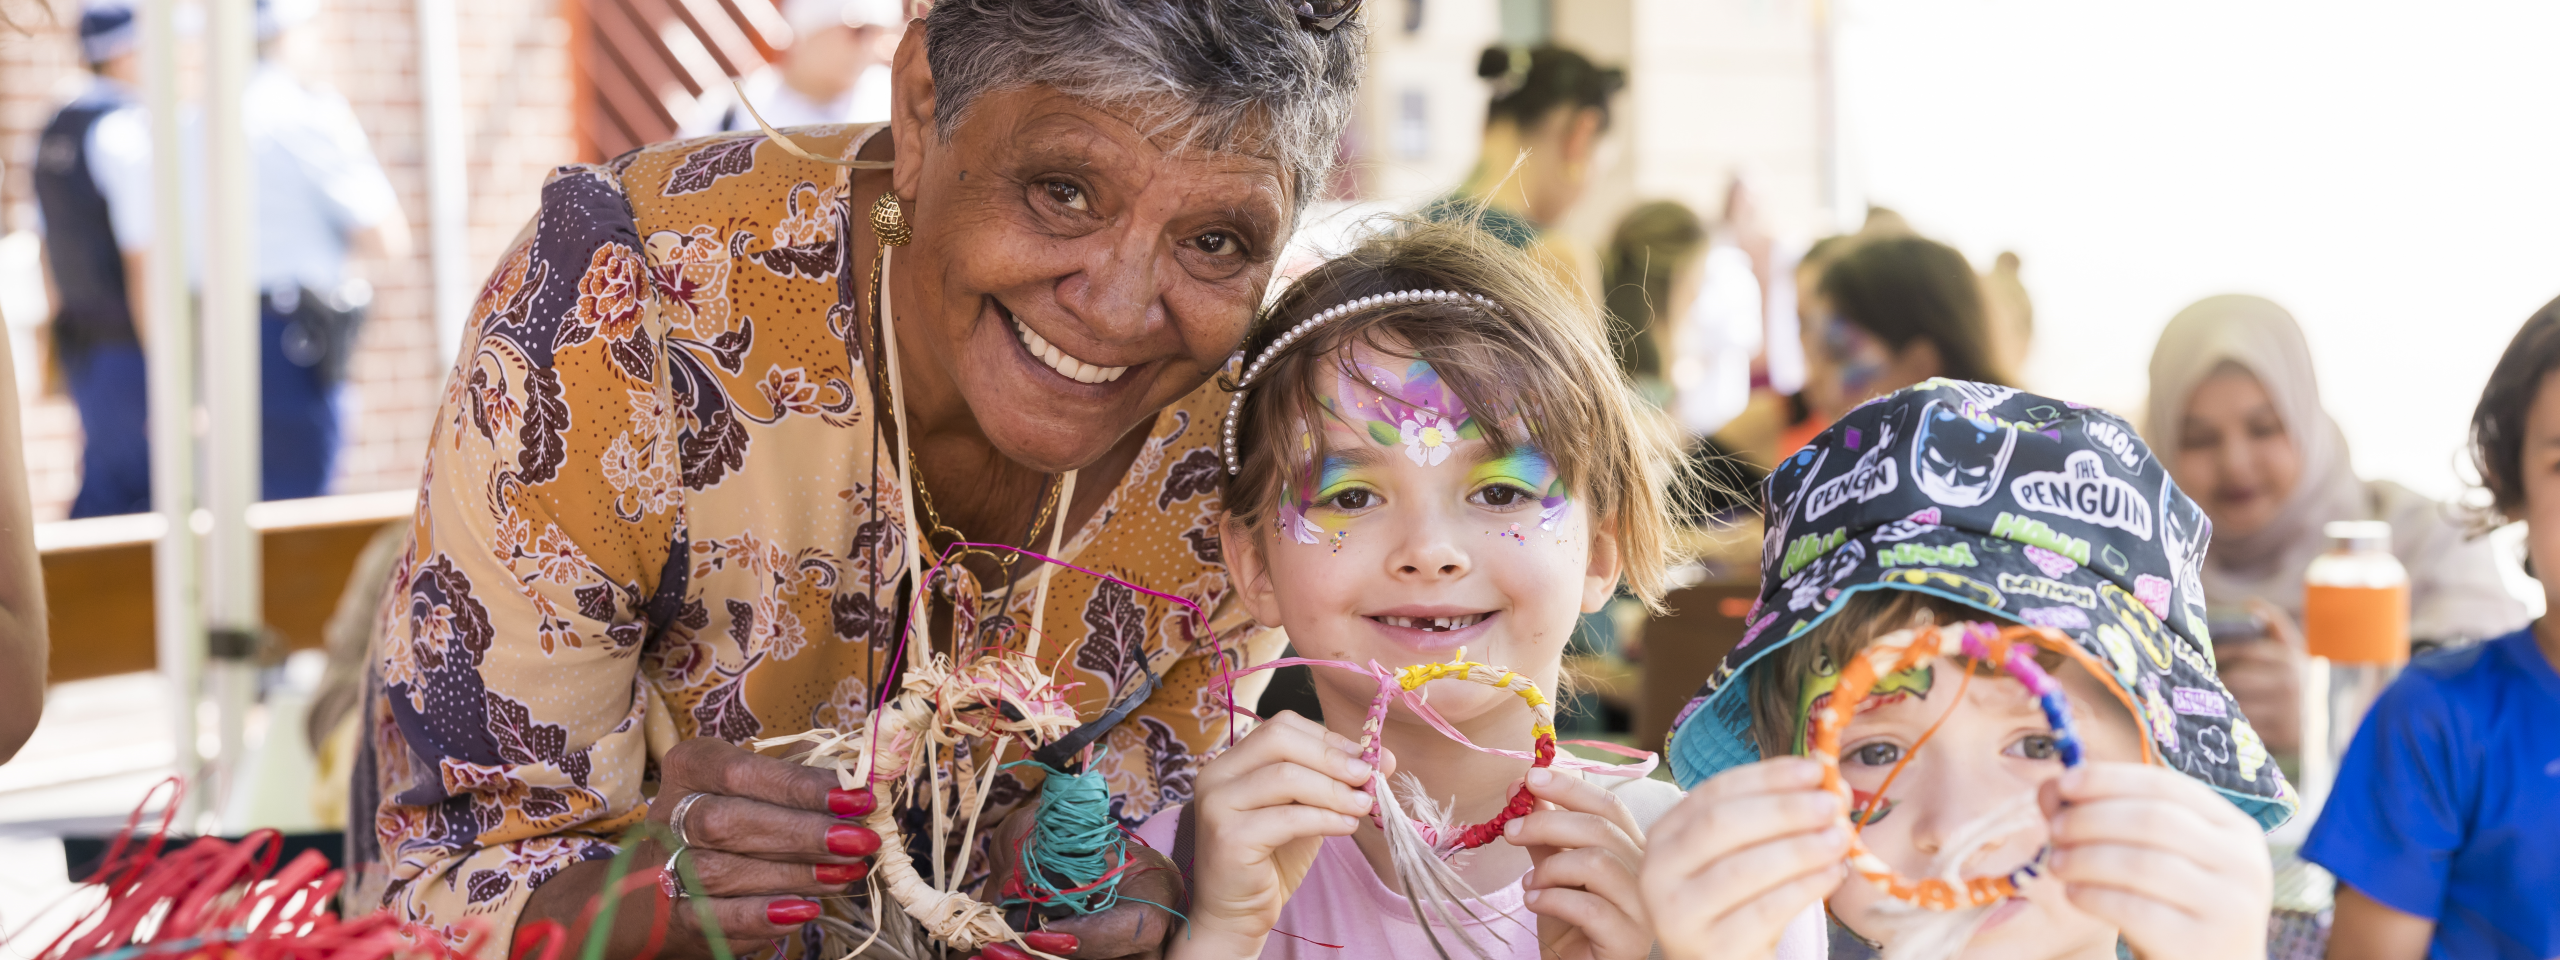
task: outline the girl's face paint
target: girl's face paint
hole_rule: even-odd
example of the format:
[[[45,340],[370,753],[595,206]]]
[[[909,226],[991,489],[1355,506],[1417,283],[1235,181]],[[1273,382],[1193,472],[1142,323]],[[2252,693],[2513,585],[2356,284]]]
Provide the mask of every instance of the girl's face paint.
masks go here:
[[[1500,482],[1514,484],[1525,490],[1535,492],[1540,499],[1537,529],[1553,532],[1571,506],[1569,492],[1561,477],[1546,458],[1536,448],[1523,444],[1504,456],[1481,463],[1470,471],[1470,482],[1479,484]]]
[[[1229,562],[1258,621],[1288,628],[1293,646],[1305,657],[1398,665],[1445,659],[1464,646],[1472,659],[1513,668],[1545,685],[1554,682],[1566,641],[1583,611],[1598,609],[1614,589],[1619,569],[1614,541],[1593,532],[1586,513],[1569,509],[1571,495],[1548,457],[1526,446],[1496,457],[1478,425],[1483,422],[1451,393],[1428,365],[1380,355],[1357,347],[1322,400],[1324,414],[1310,432],[1310,451],[1284,489],[1280,525],[1288,534],[1230,550]],[[1492,688],[1455,684],[1433,690],[1431,703],[1454,723],[1486,711],[1516,709],[1518,700]],[[1318,671],[1320,695],[1356,716],[1374,695],[1373,683],[1354,674]]]

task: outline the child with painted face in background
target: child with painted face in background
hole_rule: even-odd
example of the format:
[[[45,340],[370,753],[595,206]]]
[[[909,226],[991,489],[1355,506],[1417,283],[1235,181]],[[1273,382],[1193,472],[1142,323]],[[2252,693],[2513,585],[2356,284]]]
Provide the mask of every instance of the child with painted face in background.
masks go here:
[[[2116,958],[2120,944],[2150,959],[2264,957],[2271,874],[2260,831],[2287,819],[2297,803],[2259,739],[2215,678],[2197,575],[2205,538],[2202,516],[2124,421],[2100,411],[1980,383],[1934,379],[1864,404],[1777,468],[1767,483],[1762,589],[1738,645],[1676,722],[1670,748],[1674,776],[1693,791],[1655,826],[1640,883],[1656,934],[1670,958],[1767,957],[1784,921],[1810,904],[1828,902],[1835,952],[1918,958]],[[2026,635],[2025,626],[2052,630],[2030,658],[1955,644]],[[1951,638],[1941,652],[1872,670],[1874,656],[1929,635]],[[1869,692],[1854,705],[1830,703],[1855,660]],[[1818,744],[1837,758],[1837,790],[1808,751]],[[1871,857],[1844,865],[1854,838]],[[1949,879],[1939,898],[1920,880]]]
[[[1223,552],[1244,603],[1260,622],[1285,627],[1299,657],[1395,668],[1463,659],[1518,673],[1552,696],[1565,645],[1581,613],[1597,610],[1622,586],[1650,604],[1661,597],[1672,550],[1665,492],[1680,451],[1658,412],[1640,402],[1610,356],[1596,316],[1565,295],[1533,264],[1466,227],[1417,224],[1372,242],[1295,282],[1249,344],[1230,440]],[[1453,957],[1640,960],[1653,945],[1634,887],[1646,822],[1678,796],[1662,781],[1590,779],[1468,749],[1400,703],[1372,715],[1381,681],[1368,673],[1318,666],[1313,672],[1321,720],[1281,712],[1200,770],[1190,808],[1160,814],[1139,832],[1158,846],[1190,851],[1194,880],[1186,930],[1169,942],[1173,957],[1431,957],[1435,943]],[[1535,801],[1483,845],[1451,859],[1464,911],[1422,923],[1404,896],[1360,740],[1382,725],[1380,766],[1418,779],[1402,796],[1450,804],[1449,824],[1484,824],[1524,789]],[[1429,707],[1476,746],[1514,751],[1553,750],[1553,737],[1518,691],[1444,679],[1420,687]],[[1809,918],[1799,940],[1819,951],[1819,918]]]

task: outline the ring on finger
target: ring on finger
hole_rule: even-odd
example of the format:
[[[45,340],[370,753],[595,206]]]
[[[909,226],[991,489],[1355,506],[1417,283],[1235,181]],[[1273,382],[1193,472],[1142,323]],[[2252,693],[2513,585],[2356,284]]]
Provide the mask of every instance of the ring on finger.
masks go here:
[[[669,901],[681,901],[689,898],[690,893],[680,879],[679,868],[679,860],[692,850],[689,846],[680,845],[661,867],[660,886],[662,893]]]
[[[685,820],[692,806],[708,795],[697,792],[687,794],[677,801],[670,814],[668,826],[679,848],[692,846],[685,828]]]

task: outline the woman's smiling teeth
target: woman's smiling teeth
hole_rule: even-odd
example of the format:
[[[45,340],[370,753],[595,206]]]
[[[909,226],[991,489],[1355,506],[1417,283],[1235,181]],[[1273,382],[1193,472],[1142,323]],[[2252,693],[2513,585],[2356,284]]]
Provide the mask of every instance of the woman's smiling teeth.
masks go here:
[[[1420,630],[1428,632],[1448,632],[1466,628],[1483,621],[1490,614],[1479,613],[1453,617],[1418,617],[1380,616],[1370,618],[1387,626]]]
[[[1085,362],[1068,355],[1043,338],[1016,318],[1014,324],[1021,342],[1030,353],[1059,374],[1082,383],[1095,384],[1117,381],[1129,367],[1102,367]]]

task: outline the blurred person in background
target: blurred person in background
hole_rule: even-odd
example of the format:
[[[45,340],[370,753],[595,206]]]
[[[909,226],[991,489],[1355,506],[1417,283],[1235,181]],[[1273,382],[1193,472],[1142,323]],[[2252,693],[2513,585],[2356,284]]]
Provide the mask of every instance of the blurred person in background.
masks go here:
[[[792,30],[792,40],[773,61],[738,82],[754,112],[739,103],[738,90],[724,85],[706,91],[676,135],[681,139],[726,132],[759,130],[755,114],[776,128],[821,124],[877,122],[888,118],[890,111],[890,58],[907,24],[900,0],[783,0],[781,11]]]
[[[1810,245],[1794,262],[1786,285],[1794,314],[1800,366],[1787,424],[1779,434],[1771,464],[1790,456],[1831,424],[1841,410],[1825,414],[1815,408],[1813,384],[1818,381],[1835,382],[1839,372],[1824,342],[1830,308],[1820,289],[1826,271],[1860,243],[1879,238],[1915,236],[1905,219],[1894,210],[1870,205],[1858,232],[1825,237]]]
[[[1474,215],[1483,229],[1508,243],[1528,251],[1576,289],[1591,289],[1588,257],[1577,248],[1547,235],[1579,203],[1602,166],[1601,143],[1611,121],[1611,100],[1627,83],[1624,69],[1598,67],[1583,54],[1558,46],[1521,47],[1489,47],[1480,57],[1478,74],[1493,86],[1478,163],[1458,190],[1428,206],[1423,214],[1438,221]]]
[[[1808,298],[1808,373],[1805,395],[1811,418],[1827,425],[1862,402],[1935,377],[2005,385],[2009,374],[1994,364],[1978,277],[1961,253],[1941,243],[1916,236],[1886,236],[1861,240],[1823,270],[1816,297]]]
[[[260,294],[261,500],[309,497],[324,493],[341,444],[345,377],[370,297],[370,287],[346,274],[348,257],[359,251],[394,258],[408,255],[410,236],[405,216],[349,104],[334,91],[305,85],[284,64],[287,46],[318,41],[303,28],[318,12],[318,0],[259,0],[256,6],[257,61],[243,89],[243,110],[254,188],[253,282]],[[140,282],[155,248],[150,139],[143,110],[114,111],[97,122],[90,161],[131,281]],[[205,232],[204,135],[201,111],[191,110],[182,122],[181,147],[187,179],[186,217],[198,241],[190,244],[190,275],[201,285]],[[139,296],[131,298],[136,332],[147,340],[152,321]],[[139,409],[146,382],[138,377],[122,385]]]
[[[1747,254],[1730,245],[1715,245],[1704,222],[1688,206],[1672,200],[1639,204],[1620,220],[1602,257],[1602,291],[1618,359],[1643,396],[1673,412],[1692,437],[1690,468],[1681,479],[1687,490],[1678,503],[1704,517],[1756,504],[1756,491],[1765,470],[1736,455],[1716,434],[1748,401],[1760,322],[1758,290]]]
[[[2033,341],[2033,304],[2020,274],[2022,261],[2016,252],[2003,251],[1996,257],[1991,269],[1982,274],[1981,283],[1994,366],[2017,377],[2024,369]]]
[[[125,0],[103,0],[86,4],[76,30],[82,58],[91,75],[82,91],[51,118],[40,135],[32,170],[44,256],[48,299],[55,309],[48,325],[52,348],[82,426],[81,485],[68,515],[77,518],[144,512],[150,509],[149,460],[144,358],[131,304],[139,301],[140,272],[129,270],[93,160],[109,149],[132,154],[148,146],[127,142],[98,143],[102,130],[128,138],[141,130],[140,113],[128,113],[121,124],[105,124],[100,121],[133,108],[139,69],[137,12]]]
[[[2392,551],[2409,573],[2412,639],[2434,645],[2496,637],[2527,623],[2527,611],[2505,586],[2488,540],[2471,536],[2449,507],[2388,480],[2364,480],[2355,473],[2342,432],[2323,407],[2308,345],[2295,319],[2277,304],[2256,296],[2224,295],[2201,300],[2177,314],[2162,332],[2150,361],[2145,437],[2211,522],[2212,545],[2201,568],[2207,605],[2235,610],[2261,600],[2290,620],[2279,629],[2287,632],[2302,619],[2305,571],[2330,544],[2323,527],[2331,520],[2384,520],[2392,524]],[[2297,712],[2299,683],[2289,643],[2246,643],[2219,650],[2218,663],[2245,715],[2271,718],[2261,728],[2270,750],[2287,754],[2298,748],[2297,725],[2276,720]]]

